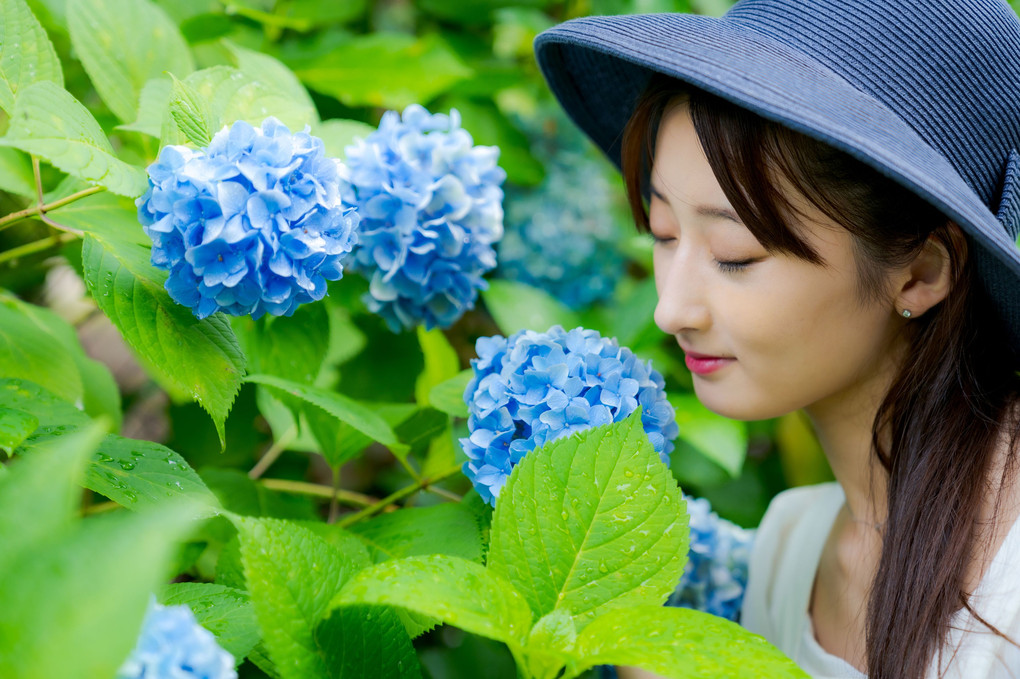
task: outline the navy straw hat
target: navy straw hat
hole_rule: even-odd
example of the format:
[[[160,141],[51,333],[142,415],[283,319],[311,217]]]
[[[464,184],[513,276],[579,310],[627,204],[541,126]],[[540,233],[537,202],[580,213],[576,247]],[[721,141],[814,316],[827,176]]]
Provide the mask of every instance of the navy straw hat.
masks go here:
[[[741,0],[721,19],[682,14],[589,17],[568,21],[540,34],[535,41],[536,59],[550,87],[570,116],[619,167],[621,135],[635,102],[654,71],[669,75],[847,152],[923,197],[960,225],[974,247],[978,274],[1006,322],[1014,349],[1020,351],[1020,251],[1016,245],[1020,224],[1020,20],[1003,0]]]

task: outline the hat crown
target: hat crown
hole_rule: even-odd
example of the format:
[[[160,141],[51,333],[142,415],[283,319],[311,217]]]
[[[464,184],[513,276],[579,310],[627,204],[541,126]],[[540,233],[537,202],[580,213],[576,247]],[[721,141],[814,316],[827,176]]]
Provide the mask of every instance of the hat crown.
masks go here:
[[[832,70],[857,88],[880,101],[915,130],[931,146],[942,154],[993,211],[1003,186],[1004,171],[1010,152],[1020,147],[1020,21],[1008,5],[997,0],[769,0],[742,0],[726,14],[723,21],[747,27],[810,57]]]

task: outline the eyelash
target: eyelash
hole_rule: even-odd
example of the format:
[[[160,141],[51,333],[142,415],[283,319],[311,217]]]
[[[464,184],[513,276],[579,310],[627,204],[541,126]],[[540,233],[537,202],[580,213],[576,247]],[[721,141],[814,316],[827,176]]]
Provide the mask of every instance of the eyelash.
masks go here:
[[[728,273],[738,273],[743,271],[750,265],[759,261],[755,259],[748,259],[746,260],[741,260],[725,261],[715,260],[717,267],[722,271]],[[676,239],[669,237],[665,238],[650,234],[655,244],[663,244],[670,243]]]

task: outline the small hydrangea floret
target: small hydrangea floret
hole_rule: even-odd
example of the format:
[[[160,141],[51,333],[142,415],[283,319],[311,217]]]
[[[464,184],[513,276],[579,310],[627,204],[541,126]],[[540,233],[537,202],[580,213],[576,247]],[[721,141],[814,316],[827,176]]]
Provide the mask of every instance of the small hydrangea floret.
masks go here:
[[[667,464],[678,431],[672,407],[666,399],[663,376],[627,348],[593,330],[577,328],[568,332],[556,325],[547,332],[521,331],[507,339],[501,336],[479,338],[476,344],[478,358],[471,361],[474,374],[464,393],[469,409],[469,436],[460,440],[468,459],[462,468],[482,497],[493,506],[513,468],[530,451],[547,442],[587,428],[621,421],[640,407],[643,428],[659,457]]]
[[[474,304],[479,290],[487,288],[482,276],[496,266],[495,244],[503,235],[502,184],[507,174],[497,164],[499,149],[494,146],[474,146],[471,135],[461,127],[458,112],[431,114],[420,105],[410,105],[400,116],[394,111],[385,112],[377,130],[347,147],[342,190],[346,199],[358,208],[361,219],[353,266],[369,280],[370,288],[365,300],[371,310],[381,315],[394,331],[424,323],[427,328],[449,326]]]
[[[198,624],[190,608],[186,605],[170,606],[160,605],[152,598],[136,646],[117,673],[118,679],[237,679],[233,656],[219,646],[213,634]]]
[[[688,557],[680,583],[668,601],[668,605],[692,608],[737,622],[747,584],[749,561],[755,531],[742,528],[717,516],[706,499],[685,496],[690,526],[690,544]]]
[[[256,128],[241,120],[215,134],[208,147],[196,150],[185,146],[169,145],[162,149],[156,162],[148,167],[149,189],[136,202],[140,223],[153,242],[151,264],[170,272],[165,287],[175,302],[188,306],[200,320],[218,311],[238,316],[291,315],[299,305],[325,296],[327,281],[341,279],[343,258],[354,248],[358,218],[355,210],[341,202],[338,161],[325,155],[323,142],[306,131],[294,133],[272,116]]]

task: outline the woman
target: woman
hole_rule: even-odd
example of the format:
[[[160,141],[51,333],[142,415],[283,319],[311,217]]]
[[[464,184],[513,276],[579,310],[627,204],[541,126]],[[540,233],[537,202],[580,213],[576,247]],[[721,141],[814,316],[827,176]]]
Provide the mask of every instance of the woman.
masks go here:
[[[719,414],[742,419],[768,419],[802,407],[812,419],[838,483],[785,492],[773,500],[755,539],[741,623],[770,640],[814,676],[894,679],[1020,677],[1020,486],[1017,467],[1020,322],[1020,154],[1020,20],[1000,0],[743,0],[721,19],[679,15],[590,18],[568,22],[538,36],[536,54],[551,88],[572,118],[622,168],[635,218],[655,238],[656,321],[684,350],[699,399]]]

